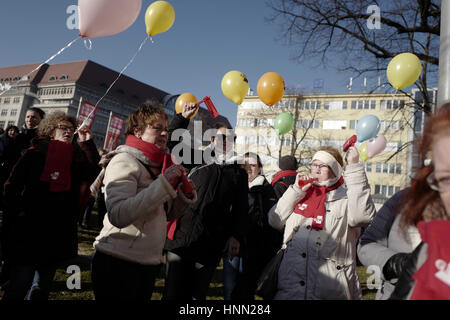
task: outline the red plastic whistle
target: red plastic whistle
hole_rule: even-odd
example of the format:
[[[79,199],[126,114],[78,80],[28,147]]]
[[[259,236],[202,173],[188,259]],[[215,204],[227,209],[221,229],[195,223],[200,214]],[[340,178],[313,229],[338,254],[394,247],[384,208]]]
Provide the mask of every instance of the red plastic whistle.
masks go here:
[[[303,180],[299,180],[298,183],[300,188],[301,188],[306,185],[315,181],[318,181],[318,178],[309,178],[311,179]]]
[[[183,173],[181,177],[181,178],[183,193],[189,198],[193,197],[193,188],[189,181],[188,180],[186,176],[186,173]]]
[[[215,118],[220,115],[219,114],[214,105],[212,101],[209,96],[205,96],[202,100],[196,103],[196,106],[198,106],[202,103],[205,103],[212,118]]]
[[[346,152],[347,152],[347,151],[350,147],[354,146],[357,140],[357,135],[353,135],[344,143],[343,147],[343,151]]]

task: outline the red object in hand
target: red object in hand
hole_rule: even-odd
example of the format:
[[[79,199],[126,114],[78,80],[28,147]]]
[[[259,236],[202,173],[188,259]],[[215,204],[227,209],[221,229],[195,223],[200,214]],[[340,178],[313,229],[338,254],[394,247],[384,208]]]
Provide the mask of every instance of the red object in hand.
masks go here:
[[[344,143],[343,147],[343,151],[346,152],[347,152],[347,151],[350,147],[354,146],[357,140],[357,135],[353,135]]]
[[[189,181],[188,180],[186,176],[186,173],[183,172],[182,176],[181,174],[181,179],[183,191],[184,194],[189,198],[193,197],[193,188]]]
[[[303,180],[299,180],[298,183],[300,188],[304,187],[306,185],[315,181],[318,181],[318,178],[309,178],[311,179]]]
[[[196,106],[198,106],[202,103],[205,103],[212,118],[215,118],[220,115],[219,114],[214,105],[212,101],[209,96],[205,96],[202,100],[196,103]]]

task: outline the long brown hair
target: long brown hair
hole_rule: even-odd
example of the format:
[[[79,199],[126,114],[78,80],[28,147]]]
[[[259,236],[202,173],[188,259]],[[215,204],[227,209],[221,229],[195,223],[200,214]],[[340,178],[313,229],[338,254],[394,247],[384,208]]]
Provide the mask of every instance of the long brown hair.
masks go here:
[[[434,115],[429,119],[425,125],[423,134],[421,138],[417,140],[419,161],[420,166],[417,169],[410,188],[405,195],[403,203],[402,216],[400,223],[401,227],[405,230],[409,226],[416,226],[419,222],[423,220],[423,215],[427,207],[432,204],[439,205],[441,200],[439,192],[432,190],[426,180],[428,176],[434,169],[433,163],[425,165],[425,160],[430,157],[430,153],[437,140],[446,135],[450,135],[450,104],[446,104],[436,111]]]

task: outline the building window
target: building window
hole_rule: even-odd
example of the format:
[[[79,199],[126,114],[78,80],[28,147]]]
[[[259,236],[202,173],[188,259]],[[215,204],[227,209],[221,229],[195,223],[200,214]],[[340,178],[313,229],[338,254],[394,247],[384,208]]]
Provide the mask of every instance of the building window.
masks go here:
[[[378,194],[379,194],[381,190],[379,189],[381,189],[380,186],[381,185],[375,185],[375,192],[373,193]]]
[[[389,186],[388,189],[388,195],[389,197],[393,195],[394,193],[394,186]]]
[[[63,75],[62,76],[61,75],[59,79],[61,80],[65,80],[69,78],[68,77],[67,75]]]
[[[50,75],[49,81],[56,81],[57,79],[57,77],[53,75],[51,77]]]
[[[370,101],[369,100],[365,100],[364,103],[364,109],[369,109],[370,107]]]
[[[368,162],[367,164],[366,162],[366,171],[368,172],[372,172],[372,163]]]
[[[381,194],[386,196],[387,190],[387,186],[383,185],[381,187]]]
[[[15,121],[8,121],[7,126],[14,125],[15,125]]]
[[[351,109],[356,109],[356,105],[357,101],[352,101],[351,104]]]
[[[1,116],[6,116],[8,112],[8,110],[6,109],[2,109],[1,112]]]
[[[394,173],[399,174],[401,174],[402,168],[401,169],[402,165],[400,164],[396,164],[396,172]]]
[[[396,193],[400,191],[400,187],[399,186],[395,186],[395,191],[394,192]]]
[[[375,109],[376,107],[376,100],[371,100],[370,103],[370,109]]]
[[[355,129],[356,125],[356,120],[350,120],[350,129]]]
[[[12,109],[10,112],[10,116],[16,116],[17,114],[17,109]]]
[[[5,125],[5,121],[0,121],[0,128],[3,128],[4,130]]]
[[[394,174],[395,172],[395,168],[396,168],[395,164],[389,164],[389,172],[390,174]]]
[[[383,164],[379,163],[376,163],[376,171],[377,173],[381,173],[381,165]]]
[[[342,109],[347,109],[347,101],[343,101],[342,104]]]
[[[362,110],[363,108],[363,104],[365,103],[361,100],[359,101],[358,102],[358,108],[356,109]]]
[[[14,103],[19,103],[20,101],[20,97],[14,97],[13,102]]]
[[[4,102],[3,103],[5,104],[9,104],[10,103],[10,99],[11,98],[7,97],[5,99],[4,97]]]
[[[386,163],[384,163],[382,164],[383,168],[383,173],[388,173],[388,164]]]

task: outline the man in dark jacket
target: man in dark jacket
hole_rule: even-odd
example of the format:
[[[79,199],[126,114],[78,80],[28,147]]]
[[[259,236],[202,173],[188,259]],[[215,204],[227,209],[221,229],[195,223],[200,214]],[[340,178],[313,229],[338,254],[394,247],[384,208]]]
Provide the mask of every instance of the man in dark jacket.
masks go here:
[[[293,156],[287,155],[289,156],[284,156],[280,158],[279,163],[279,168],[282,170],[275,174],[271,183],[274,189],[277,199],[280,199],[289,186],[293,184],[295,181],[298,166],[296,158]]]
[[[232,129],[219,124],[216,133],[211,139],[211,144],[206,152],[211,153],[211,158],[202,155],[201,159],[210,159],[206,164],[192,164],[188,166],[192,168],[189,178],[195,182],[198,199],[197,203],[188,210],[185,215],[176,222],[176,227],[169,230],[168,237],[165,247],[167,251],[166,275],[163,299],[171,300],[180,299],[191,299],[204,300],[214,272],[224,252],[231,258],[239,254],[240,245],[245,236],[249,222],[247,214],[248,210],[247,194],[248,190],[246,171],[237,163],[238,158],[233,151],[235,137]],[[178,125],[183,122],[179,115],[170,126],[171,130],[177,129],[177,125],[172,124],[178,120]],[[188,124],[189,114],[182,114],[186,115],[184,123],[186,129]]]
[[[17,136],[17,141],[22,151],[22,154],[32,145],[31,140],[37,136],[37,130],[38,126],[41,121],[45,116],[45,112],[41,109],[36,107],[33,107],[27,110],[25,118],[25,122],[21,131],[18,137]]]

